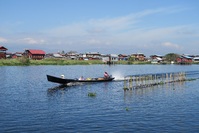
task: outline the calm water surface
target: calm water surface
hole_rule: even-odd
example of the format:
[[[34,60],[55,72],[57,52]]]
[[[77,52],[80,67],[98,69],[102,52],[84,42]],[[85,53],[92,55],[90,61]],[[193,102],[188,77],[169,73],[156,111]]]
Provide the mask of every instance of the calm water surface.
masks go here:
[[[48,82],[46,78],[46,74],[59,76],[62,74],[69,78],[76,78],[81,76],[88,77],[96,77],[103,76],[103,72],[107,71],[119,80],[126,75],[137,74],[174,72],[185,71],[199,71],[199,65],[193,65],[184,66],[176,65],[117,65],[113,66],[101,65],[90,65],[88,66],[76,65],[74,66],[30,66],[24,67],[18,66],[0,67],[0,115],[0,132],[53,132],[51,133],[58,132],[199,132],[199,80],[189,81],[182,83],[169,84],[140,89],[136,89],[124,92],[123,89],[124,84],[123,81],[119,81],[104,83],[84,84],[56,89],[57,84]],[[88,97],[88,92],[93,92],[97,94],[96,97]],[[195,74],[193,75],[189,75],[189,78],[198,78],[199,75]]]

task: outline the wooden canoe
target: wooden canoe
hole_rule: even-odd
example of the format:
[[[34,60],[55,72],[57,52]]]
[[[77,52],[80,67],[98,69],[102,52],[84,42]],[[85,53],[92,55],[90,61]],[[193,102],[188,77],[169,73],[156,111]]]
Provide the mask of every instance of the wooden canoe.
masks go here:
[[[113,80],[114,78],[115,77],[105,78],[101,77],[97,78],[88,78],[83,80],[75,79],[70,79],[58,77],[53,76],[49,75],[47,75],[47,79],[50,83],[51,82],[62,84],[66,84],[74,82],[74,83],[77,82],[83,82],[81,83],[88,82],[109,82]]]

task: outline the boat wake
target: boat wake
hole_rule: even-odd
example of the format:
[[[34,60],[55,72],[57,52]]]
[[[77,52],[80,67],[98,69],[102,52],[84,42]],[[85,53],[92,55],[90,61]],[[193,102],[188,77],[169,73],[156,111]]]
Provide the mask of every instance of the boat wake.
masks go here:
[[[124,75],[122,75],[122,74],[118,72],[114,72],[112,76],[113,77],[115,78],[114,81],[124,81]]]
[[[124,77],[119,77],[121,78],[116,78],[112,81],[124,81]]]

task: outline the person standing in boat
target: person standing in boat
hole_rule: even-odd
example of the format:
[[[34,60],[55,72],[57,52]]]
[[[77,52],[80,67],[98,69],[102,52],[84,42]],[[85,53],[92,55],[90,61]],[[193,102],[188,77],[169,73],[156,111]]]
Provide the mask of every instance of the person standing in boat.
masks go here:
[[[108,73],[106,72],[104,72],[104,78],[109,78],[110,77]]]

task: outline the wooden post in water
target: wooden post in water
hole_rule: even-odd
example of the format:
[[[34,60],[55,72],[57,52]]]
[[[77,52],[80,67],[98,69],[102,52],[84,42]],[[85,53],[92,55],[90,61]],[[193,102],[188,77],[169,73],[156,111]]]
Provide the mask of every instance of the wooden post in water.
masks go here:
[[[137,76],[135,77],[136,83],[136,88],[138,85],[138,77]]]
[[[152,85],[154,85],[154,79],[155,79],[154,75],[152,75]]]
[[[152,75],[150,75],[149,80],[150,87],[152,84],[152,78],[153,80]]]
[[[132,89],[133,87],[132,75],[131,77],[130,75],[129,84],[129,88]]]
[[[125,81],[127,81],[125,77],[124,79],[124,88],[122,89],[127,90],[128,89],[127,86],[127,82]]]
[[[175,74],[174,72],[173,77],[174,82],[176,82],[176,72]]]
[[[161,79],[161,84],[166,83],[164,82],[165,78],[164,80],[165,76],[163,73]]]
[[[141,80],[141,76],[139,76],[139,87],[142,85]]]
[[[179,79],[180,83],[182,79],[181,78],[181,72],[178,73]]]
[[[170,82],[172,82],[172,73],[170,73]]]
[[[157,75],[155,73],[154,77],[154,81],[155,83],[154,84],[158,83],[157,82]]]
[[[187,73],[183,72],[183,79],[185,82],[186,78],[186,74]]]
[[[143,83],[146,87],[146,76],[143,76]]]
[[[176,73],[176,79],[179,83],[179,73]]]
[[[182,72],[180,72],[179,75],[179,80],[181,83],[182,79]]]
[[[144,76],[140,76],[141,80],[141,84],[140,82],[141,86],[144,86],[143,77]]]
[[[166,83],[168,83],[168,74],[166,72]]]

